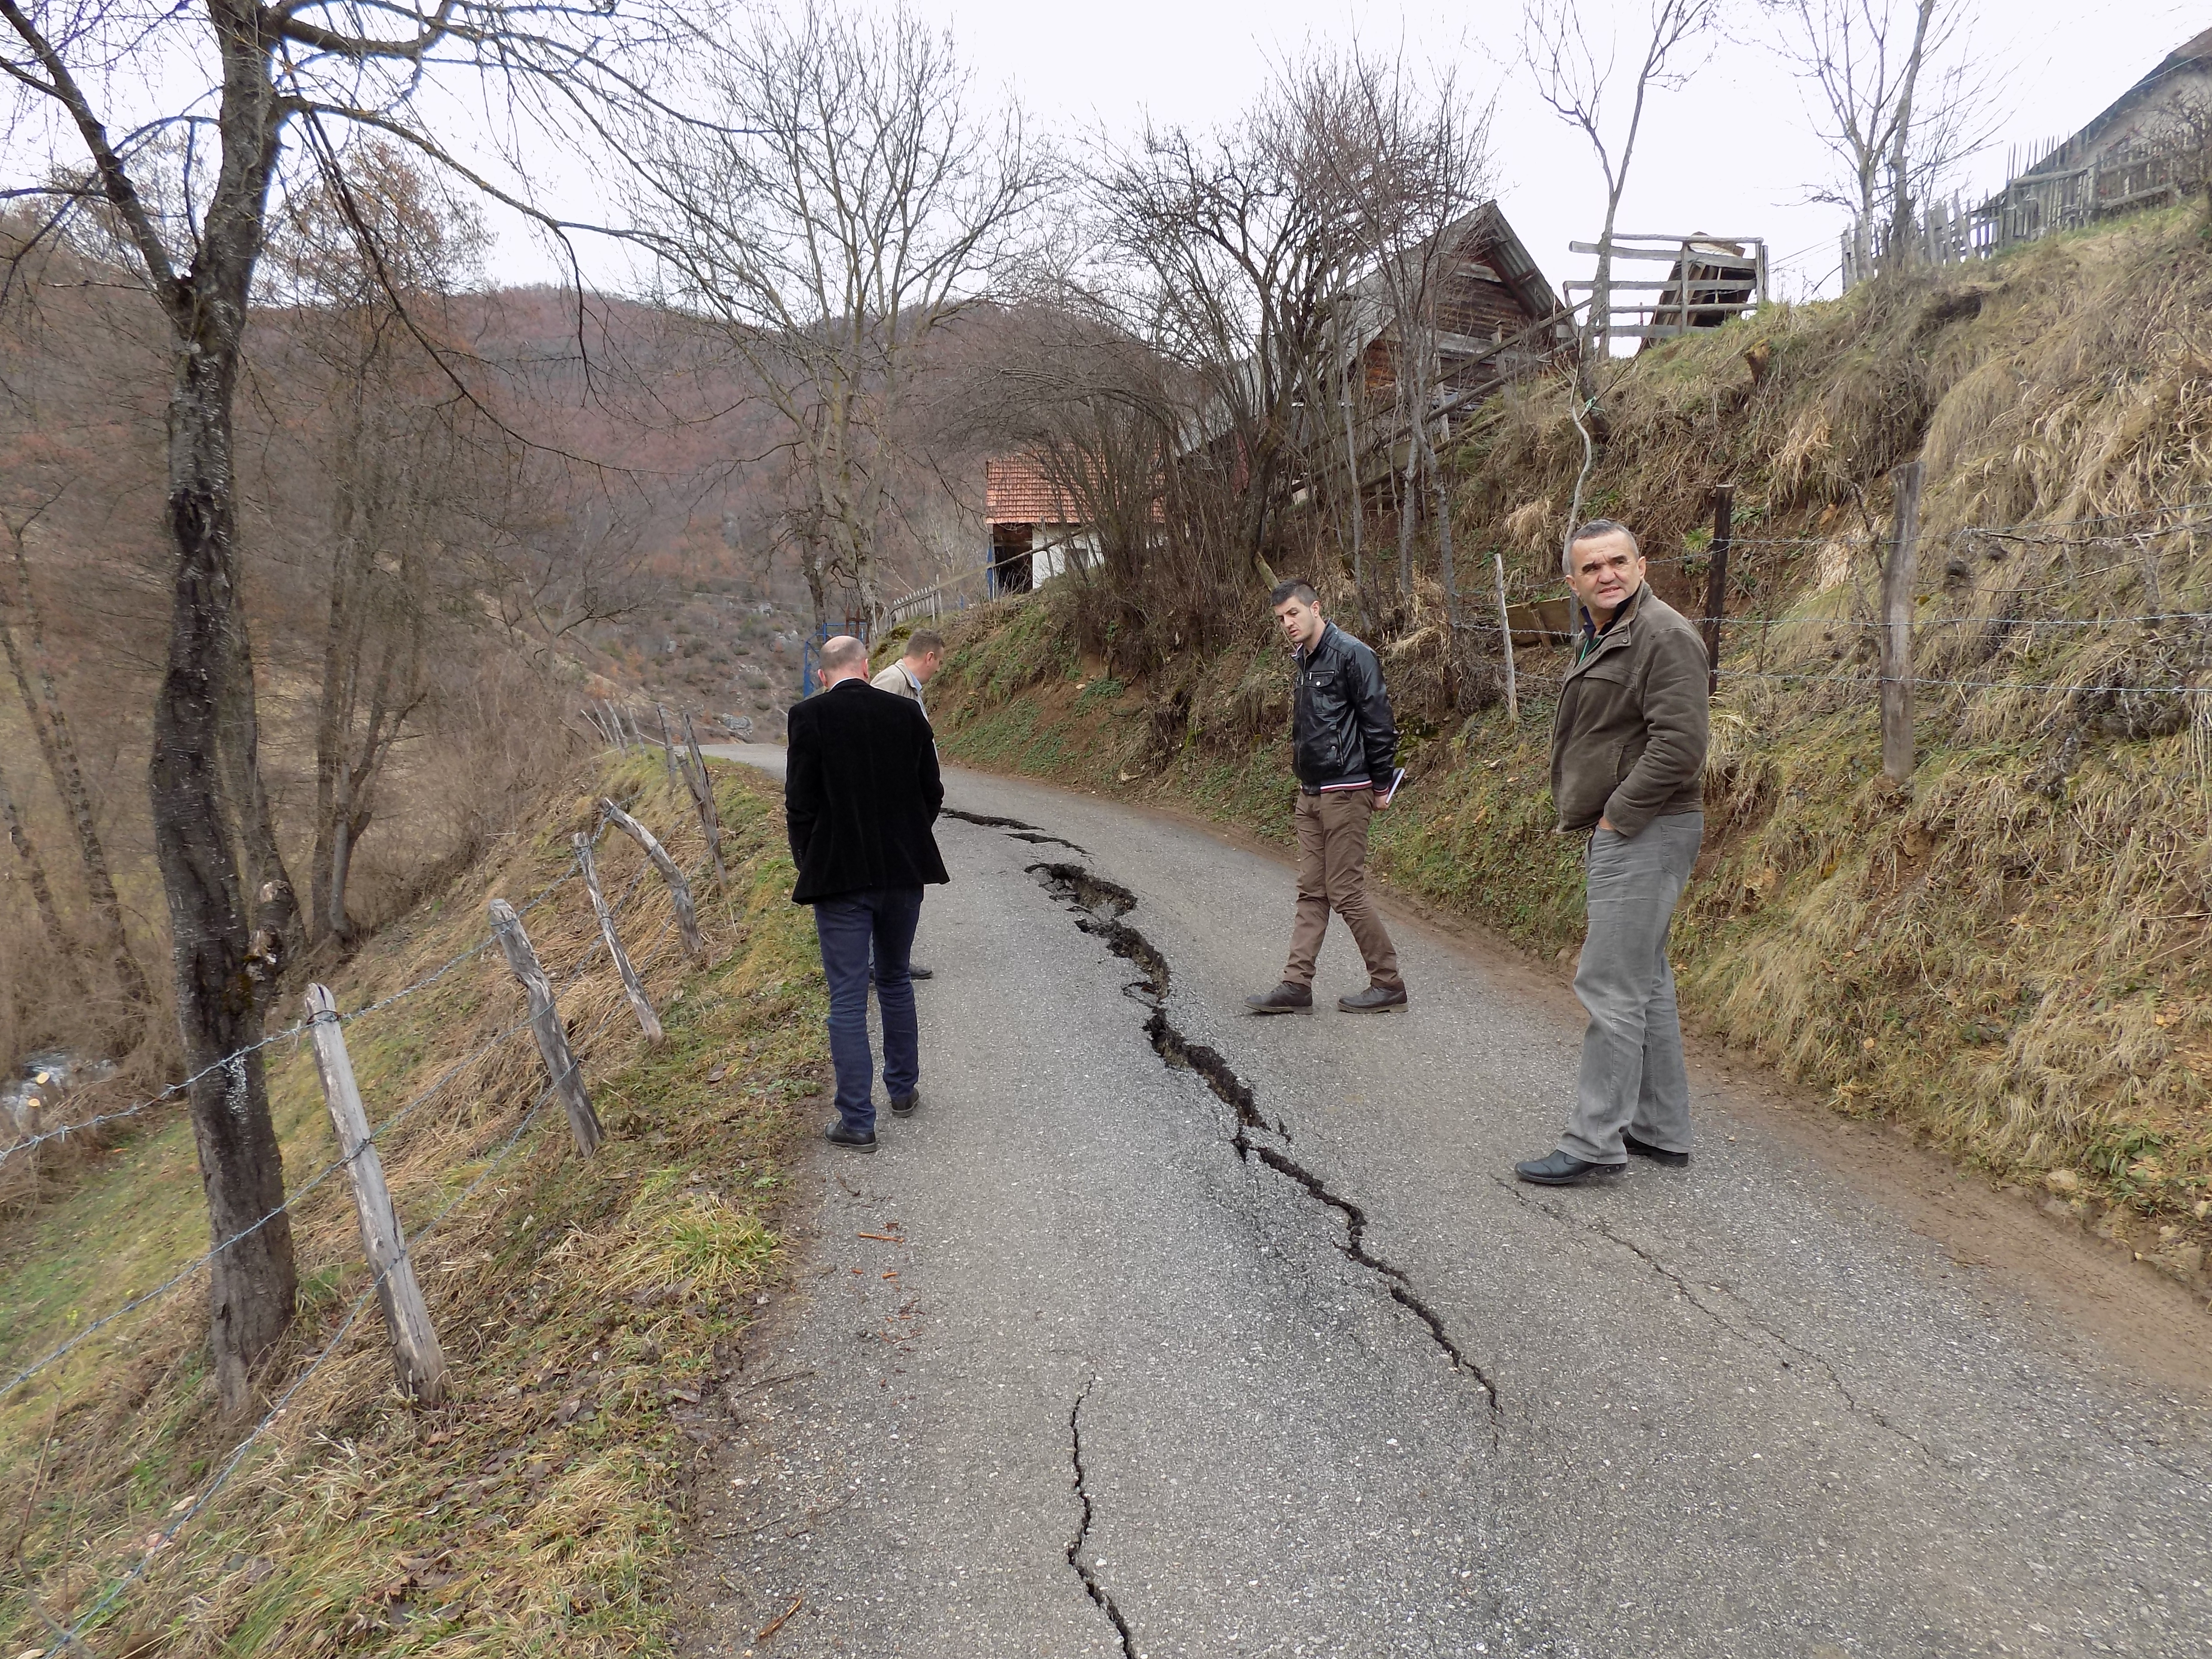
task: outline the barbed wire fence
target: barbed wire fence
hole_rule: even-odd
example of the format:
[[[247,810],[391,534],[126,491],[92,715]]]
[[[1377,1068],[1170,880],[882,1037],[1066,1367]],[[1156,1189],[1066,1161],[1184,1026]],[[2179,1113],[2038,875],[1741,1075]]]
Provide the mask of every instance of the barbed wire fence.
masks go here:
[[[287,1382],[247,1433],[224,1455],[213,1477],[145,1543],[138,1559],[82,1612],[64,1624],[31,1604],[50,1631],[46,1656],[88,1650],[83,1638],[143,1578],[184,1528],[205,1511],[311,1380],[340,1352],[373,1297],[381,1304],[400,1389],[422,1404],[441,1397],[445,1367],[415,1273],[416,1253],[503,1167],[550,1102],[567,1106],[580,1156],[595,1152],[599,1141],[580,1056],[627,1008],[652,1042],[660,1037],[658,1018],[644,994],[641,976],[677,939],[688,957],[702,958],[691,884],[717,870],[719,847],[684,871],[626,809],[637,800],[635,793],[623,802],[603,799],[594,830],[574,836],[570,866],[520,906],[493,899],[484,935],[398,990],[343,1013],[325,987],[307,987],[307,1017],[204,1067],[198,1076],[240,1063],[246,1054],[303,1036],[312,1040],[339,1151],[289,1191],[281,1205],[181,1266],[152,1289],[131,1297],[0,1381],[2,1401],[70,1358],[97,1334],[183,1291],[227,1250],[297,1206],[340,1173],[351,1183],[370,1277],[315,1355]],[[371,1128],[346,1054],[344,1030],[404,1003],[497,945],[529,1000],[529,1011],[444,1066],[440,1073]],[[482,1170],[423,1223],[404,1231],[383,1175],[379,1147],[524,1030],[537,1032],[546,1074],[516,1123],[487,1154]],[[591,890],[593,933],[574,960],[554,975],[542,969],[522,921],[577,883]],[[611,1001],[590,1030],[570,1040],[557,1000],[605,956],[617,967],[625,995]],[[647,856],[611,903],[599,891],[590,852],[610,829],[620,827],[638,841]],[[181,1097],[191,1078],[130,1106],[22,1139],[0,1150],[0,1162],[33,1154],[43,1143],[139,1116]],[[670,895],[670,912],[638,958],[630,958],[617,925],[655,874]]]
[[[1648,556],[1650,567],[1706,582],[1703,603],[1682,607],[1705,634],[1712,688],[1747,683],[1840,692],[1875,691],[1881,702],[1885,771],[1896,785],[1908,784],[1914,769],[1911,735],[1915,693],[2012,694],[2184,705],[2212,693],[2203,671],[2212,665],[2212,612],[2171,564],[2176,546],[2190,552],[2212,525],[2212,500],[2193,498],[2075,518],[1966,526],[1929,536],[1918,530],[1920,465],[1911,462],[1894,474],[1896,502],[1887,527],[1874,520],[1803,536],[1733,536],[1731,491],[1715,490],[1715,522],[1704,546]],[[1509,582],[1501,566],[1486,617],[1463,616],[1452,629],[1510,664],[1513,650],[1569,644],[1583,624],[1561,580],[1525,572]],[[1810,608],[1776,609],[1773,580],[1808,556],[1835,566],[1817,574]],[[2000,568],[2031,550],[2057,556],[2051,569],[2016,579]],[[1770,659],[1802,653],[1808,631],[1829,648],[1826,667]],[[2002,653],[2027,670],[2014,675],[1959,672]],[[2121,651],[2100,649],[2106,634],[2121,647],[2158,646],[2134,672]],[[1866,598],[1869,556],[1875,564],[1874,615],[1848,609]],[[1921,672],[1923,642],[1948,640],[1929,672]],[[2063,646],[2066,661],[2038,663],[2046,642]],[[1750,640],[1749,662],[1727,654]]]

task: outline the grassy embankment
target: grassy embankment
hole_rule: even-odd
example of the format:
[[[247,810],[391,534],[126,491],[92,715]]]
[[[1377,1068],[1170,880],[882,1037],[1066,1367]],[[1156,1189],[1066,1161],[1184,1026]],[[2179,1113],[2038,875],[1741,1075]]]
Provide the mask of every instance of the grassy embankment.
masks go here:
[[[1922,686],[1915,788],[1900,797],[1881,782],[1872,623],[1893,467],[1925,460],[1917,672],[1925,679],[2048,686],[2212,684],[2212,629],[2172,614],[2212,611],[2212,544],[2202,530],[2137,542],[2127,532],[2206,516],[2120,517],[2023,540],[1976,533],[1975,526],[2082,520],[2212,498],[2212,264],[2193,216],[2168,213],[2046,243],[1898,290],[1769,312],[1635,358],[1607,401],[1610,428],[1586,508],[1638,526],[1662,592],[1692,615],[1702,602],[1709,487],[1735,482],[1737,543],[1729,610],[1777,619],[1730,633],[1707,787],[1708,848],[1676,928],[1684,1003],[1692,1018],[1857,1115],[1880,1115],[2203,1286],[2212,1201],[2212,1000],[2204,948],[2212,907],[2212,697]],[[1066,580],[965,623],[930,701],[949,757],[1182,804],[1280,840],[1288,835],[1287,678],[1256,592],[1247,642],[1205,661],[1184,653],[1127,684],[1076,648],[1081,591]],[[1553,834],[1545,744],[1560,653],[1523,652],[1519,726],[1497,704],[1463,714],[1441,651],[1441,598],[1431,581],[1374,635],[1394,684],[1415,787],[1376,827],[1375,866],[1401,890],[1472,916],[1549,959],[1579,943],[1577,849]],[[1504,552],[1516,598],[1558,592],[1555,556],[1582,451],[1560,387],[1538,385],[1499,399],[1451,456],[1462,570]],[[1307,568],[1339,617],[1358,614],[1341,570]]]
[[[825,1058],[818,965],[793,906],[775,793],[738,766],[716,771],[731,889],[697,881],[706,962],[684,959],[664,884],[647,870],[618,921],[668,1032],[659,1048],[646,1046],[602,951],[557,991],[609,1139],[593,1159],[578,1159],[556,1104],[501,1156],[544,1081],[526,1029],[464,1068],[380,1149],[410,1237],[480,1177],[490,1176],[416,1248],[417,1269],[452,1368],[452,1400],[423,1410],[399,1400],[373,1300],[207,1510],[182,1529],[91,1638],[103,1654],[647,1655],[668,1649],[659,1593],[679,1545],[695,1443],[682,1420],[743,1340],[779,1251],[773,1221],[797,1097],[815,1092]],[[201,1492],[249,1425],[217,1420],[205,1358],[204,1285],[197,1279],[0,1401],[0,1651],[36,1650],[147,1556],[147,1544]],[[124,1143],[0,1237],[0,1376],[8,1375],[207,1248],[190,1125],[176,1117]],[[635,759],[582,776],[572,812],[463,877],[367,948],[335,982],[342,1010],[386,996],[479,939],[489,897],[524,902],[569,864],[568,832],[592,827],[596,793],[626,794],[688,869],[704,860],[689,799],[665,786],[659,761]],[[381,1121],[520,1018],[521,998],[495,947],[347,1033],[372,1121]],[[273,1397],[325,1348],[368,1283],[349,1194],[332,1179],[294,1212],[303,1286],[297,1328],[259,1383]],[[289,1042],[270,1050],[271,1095],[293,1192],[334,1152],[311,1055]],[[586,956],[596,931],[580,883],[568,883],[526,921],[556,981]],[[600,844],[610,900],[632,887],[643,860],[619,833]]]

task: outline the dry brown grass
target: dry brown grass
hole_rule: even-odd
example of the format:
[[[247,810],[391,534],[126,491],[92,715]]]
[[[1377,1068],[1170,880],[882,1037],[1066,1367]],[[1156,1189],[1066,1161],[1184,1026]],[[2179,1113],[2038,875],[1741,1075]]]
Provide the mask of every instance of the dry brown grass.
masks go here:
[[[380,1146],[453,1374],[453,1399],[427,1411],[398,1399],[374,1304],[341,1331],[368,1286],[348,1196],[331,1182],[295,1210],[303,1302],[295,1329],[257,1380],[265,1399],[307,1378],[211,1507],[159,1551],[149,1545],[202,1492],[241,1430],[216,1419],[193,1283],[0,1401],[0,1634],[13,1650],[84,1613],[121,1574],[143,1572],[103,1624],[100,1650],[204,1654],[659,1652],[665,1623],[654,1595],[678,1542],[692,1443],[683,1419],[753,1316],[752,1293],[775,1260],[771,1212],[793,1097],[815,1091],[823,1059],[817,970],[791,905],[775,801],[737,768],[717,777],[734,884],[701,905],[708,963],[683,961],[658,878],[638,884],[621,924],[670,1032],[662,1048],[646,1048],[574,884],[526,918],[541,957],[556,974],[589,959],[559,992],[610,1139],[594,1159],[575,1158],[557,1107],[523,1127],[544,1080],[526,1032],[477,1053],[520,1017],[520,995],[493,950],[348,1033],[373,1121],[451,1078]],[[0,1361],[21,1364],[205,1247],[187,1134],[179,1123],[127,1140],[67,1197],[20,1226],[0,1255]],[[337,982],[342,1009],[374,1002],[477,941],[490,896],[521,900],[557,874],[600,787],[641,791],[638,811],[689,866],[704,857],[696,823],[652,763],[632,761],[611,779],[580,779],[574,817],[514,844],[389,930]],[[329,1161],[331,1141],[308,1057],[287,1051],[270,1070],[292,1189]],[[611,896],[629,888],[642,860],[617,836],[601,860]],[[469,1194],[431,1233],[427,1222]]]

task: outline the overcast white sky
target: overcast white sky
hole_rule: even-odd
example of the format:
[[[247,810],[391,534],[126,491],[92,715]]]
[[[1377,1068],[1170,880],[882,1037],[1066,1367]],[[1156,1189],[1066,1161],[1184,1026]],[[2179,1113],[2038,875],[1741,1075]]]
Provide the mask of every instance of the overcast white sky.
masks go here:
[[[1160,122],[1205,125],[1233,112],[1262,88],[1273,66],[1309,44],[1352,41],[1455,68],[1464,86],[1499,97],[1495,145],[1503,210],[1553,281],[1588,275],[1591,260],[1569,254],[1568,241],[1595,240],[1602,216],[1601,178],[1583,141],[1535,100],[1511,65],[1518,3],[1404,6],[1319,0],[911,0],[921,12],[947,21],[984,96],[1010,90],[1046,129],[1129,133],[1147,112]],[[1648,114],[1621,216],[1623,231],[1756,234],[1766,236],[1784,298],[1822,281],[1832,295],[1841,216],[1804,198],[1830,172],[1795,82],[1771,53],[1747,41],[1722,44],[1685,91],[1659,95]],[[2210,0],[1979,0],[1978,44],[2007,70],[2001,137],[1967,182],[1985,186],[2002,180],[2006,146],[2071,133],[2212,18]],[[506,232],[491,262],[494,280],[545,280],[553,269],[526,235]],[[1646,0],[1583,0],[1589,16],[1613,14],[1632,32],[1646,15]],[[1749,37],[1770,28],[1754,0],[1735,0],[1735,33]]]

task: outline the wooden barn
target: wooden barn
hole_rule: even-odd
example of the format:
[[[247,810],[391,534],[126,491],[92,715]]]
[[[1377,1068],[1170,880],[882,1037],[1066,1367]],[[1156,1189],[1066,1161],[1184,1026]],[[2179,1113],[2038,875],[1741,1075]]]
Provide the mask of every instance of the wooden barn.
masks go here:
[[[1437,411],[1470,405],[1572,343],[1554,291],[1496,204],[1490,201],[1462,217],[1441,234],[1444,250],[1431,290],[1428,324],[1433,327],[1441,373],[1431,402]],[[1361,280],[1349,295],[1349,356],[1358,364],[1355,381],[1364,388],[1370,414],[1387,415],[1395,405],[1405,346],[1389,299],[1385,273],[1378,269]]]

